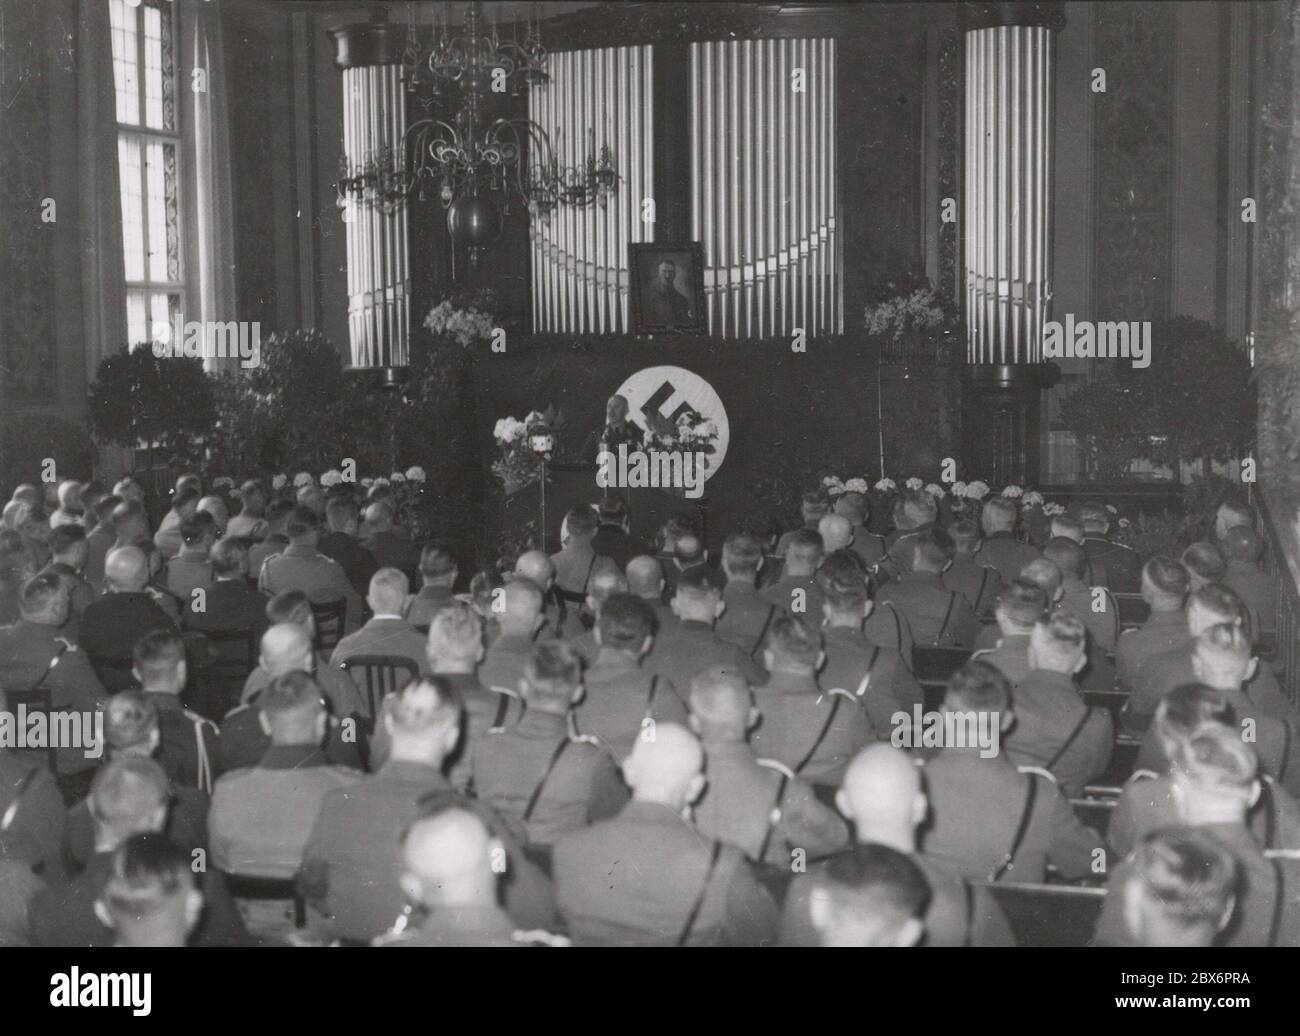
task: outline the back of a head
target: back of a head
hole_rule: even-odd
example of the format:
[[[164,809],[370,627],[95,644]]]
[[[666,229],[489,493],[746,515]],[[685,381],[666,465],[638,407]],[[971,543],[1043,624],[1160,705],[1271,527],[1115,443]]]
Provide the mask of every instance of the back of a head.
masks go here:
[[[137,755],[125,755],[111,760],[97,771],[92,781],[89,799],[91,813],[100,829],[122,840],[132,834],[160,830],[172,792],[170,783],[162,767],[152,759]]]
[[[730,667],[718,665],[701,670],[692,678],[689,690],[689,703],[694,725],[704,740],[738,741],[743,739],[749,727],[754,704],[751,691],[743,675]]]
[[[474,610],[464,603],[457,601],[440,609],[431,620],[427,643],[427,653],[431,664],[462,667],[474,664],[482,654],[482,621]]]
[[[630,755],[623,764],[625,780],[638,799],[676,805],[690,798],[694,786],[702,786],[704,759],[703,749],[698,739],[687,728],[675,723],[657,723],[652,737],[638,737]]]
[[[1258,560],[1262,552],[1262,541],[1259,535],[1251,525],[1237,525],[1226,530],[1221,540],[1222,551],[1228,561],[1252,563]]]
[[[787,542],[787,547],[785,556],[787,573],[799,576],[811,576],[816,569],[823,552],[823,540],[819,533],[809,529],[800,529],[791,534]]]
[[[1240,626],[1230,623],[1218,623],[1201,631],[1196,637],[1193,649],[1194,670],[1206,681],[1217,687],[1230,686],[1235,688],[1245,680],[1250,668],[1252,658],[1250,642]]]
[[[279,745],[319,744],[327,718],[320,688],[309,674],[296,669],[273,678],[259,698],[258,703],[269,727],[272,743]]]
[[[594,509],[589,506],[575,506],[566,513],[563,524],[569,537],[580,542],[587,542],[595,535],[599,526],[599,520]]]
[[[180,531],[183,542],[188,546],[196,546],[208,540],[216,540],[218,533],[218,524],[215,518],[207,511],[201,510],[185,517],[180,524]]]
[[[975,658],[963,664],[950,678],[943,702],[945,708],[953,712],[969,712],[978,714],[1006,712],[1010,701],[1011,689],[1006,676],[996,666]]]
[[[541,590],[529,579],[516,579],[505,584],[499,597],[501,603],[497,617],[503,632],[515,635],[532,636],[539,624],[544,609],[544,597]]]
[[[981,542],[981,532],[976,522],[970,519],[961,519],[950,526],[948,530],[953,540],[955,549],[958,554],[967,555],[973,554]]]
[[[822,647],[821,631],[795,615],[782,614],[773,618],[765,643],[765,652],[771,656],[772,664],[769,668],[797,672],[812,672],[816,670]]]
[[[1000,621],[1026,633],[1030,632],[1039,619],[1047,610],[1048,598],[1042,587],[1033,582],[1023,579],[1015,579],[1006,585],[999,596],[996,608]]]
[[[840,549],[848,545],[852,541],[853,535],[852,523],[844,516],[832,513],[822,517],[818,524],[818,532],[823,540],[824,549],[831,551]]]
[[[1083,523],[1068,514],[1059,514],[1052,517],[1050,529],[1052,538],[1064,538],[1081,545],[1084,537]]]
[[[1258,760],[1254,750],[1243,742],[1238,731],[1216,724],[1206,724],[1186,740],[1177,744],[1171,762],[1176,781],[1183,780],[1204,793],[1240,801],[1243,805],[1249,802],[1258,773]]]
[[[604,497],[599,503],[597,513],[600,524],[609,525],[620,525],[627,519],[627,510],[626,505],[622,498],[613,493]]]
[[[124,503],[124,499],[114,494],[102,497],[94,506],[94,515],[96,523],[102,523],[109,522],[117,508]]]
[[[24,581],[19,592],[19,609],[24,620],[48,625],[61,625],[67,614],[68,606],[68,589],[56,573],[46,570]]]
[[[430,542],[422,548],[419,565],[421,575],[426,583],[449,585],[454,581],[458,571],[455,555],[449,544],[442,542]]]
[[[899,851],[880,844],[858,844],[848,851],[832,856],[814,881],[810,902],[812,920],[820,935],[823,946],[854,947],[903,946],[916,944],[924,932],[922,920],[930,899],[930,889],[923,873],[914,861]]]
[[[1139,842],[1129,859],[1129,885],[1125,892],[1125,913],[1130,933],[1144,945],[1209,945],[1229,919],[1239,881],[1238,864],[1226,847],[1205,830],[1193,827],[1170,828],[1152,831]]]
[[[410,899],[434,910],[446,902],[448,909],[491,905],[498,878],[493,857],[503,849],[481,818],[469,808],[441,802],[426,808],[404,830],[401,842],[402,886]]]
[[[210,515],[216,526],[218,535],[222,535],[228,522],[229,514],[228,509],[224,499],[219,496],[207,496],[200,499],[197,513]]]
[[[1110,516],[1104,505],[1093,502],[1086,502],[1080,507],[1079,514],[1080,521],[1085,533],[1099,533],[1103,534],[1108,530],[1110,523]]]
[[[841,565],[837,566],[824,565],[818,575],[818,585],[822,592],[824,605],[829,612],[859,620],[865,612],[865,607],[870,599],[870,590],[867,578],[856,566]]]
[[[105,581],[114,589],[120,592],[139,592],[148,581],[148,562],[143,550],[134,546],[123,546],[114,548],[108,552],[105,561]]]
[[[1255,522],[1253,511],[1249,505],[1235,500],[1225,500],[1218,508],[1216,514],[1216,532],[1221,536],[1229,529],[1241,526],[1254,526]]]
[[[1031,633],[1030,652],[1037,667],[1058,673],[1073,674],[1085,654],[1087,646],[1087,630],[1081,620],[1070,614],[1054,613],[1040,618]]]
[[[845,771],[837,801],[842,811],[855,825],[858,841],[870,841],[875,830],[892,832],[910,830],[924,818],[924,805],[919,798],[922,790],[921,771],[907,753],[889,744],[876,743],[862,749],[853,757]]]
[[[702,538],[696,533],[691,531],[683,533],[676,538],[673,549],[673,556],[679,566],[683,567],[697,564],[703,561],[705,552]]]
[[[435,763],[454,749],[458,741],[464,704],[460,694],[445,677],[431,676],[410,682],[400,689],[385,696],[381,705],[382,721],[393,742],[395,752],[406,752],[408,746],[414,746],[426,757],[425,761]]]
[[[1218,547],[1207,541],[1199,541],[1188,546],[1181,555],[1181,559],[1196,583],[1217,582],[1226,571],[1226,561]]]
[[[863,524],[868,512],[868,505],[864,495],[856,491],[849,491],[839,495],[835,500],[834,509],[836,513],[843,515],[855,524]]]
[[[650,555],[640,555],[629,560],[626,569],[627,588],[629,592],[641,598],[658,599],[663,589],[663,571],[660,560]]]
[[[1051,561],[1043,556],[1033,560],[1022,567],[1019,578],[1037,585],[1045,594],[1049,605],[1057,599],[1061,591],[1063,582],[1061,570]]]
[[[320,518],[314,510],[305,506],[295,506],[289,516],[287,527],[287,534],[291,540],[301,540],[317,536],[320,528]]]
[[[940,572],[952,561],[955,554],[955,547],[952,537],[943,529],[935,526],[915,536],[913,546],[918,567],[925,571]]]
[[[197,505],[202,496],[200,490],[190,486],[175,491],[171,501],[172,510],[179,514],[191,508],[197,510]]]
[[[75,524],[64,524],[51,529],[47,541],[47,546],[53,557],[69,556],[80,551],[82,546],[86,541],[86,530],[83,526]]]
[[[98,900],[119,940],[128,945],[145,946],[173,945],[153,940],[171,936],[181,941],[196,922],[201,904],[189,855],[165,834],[149,832],[132,835],[114,851],[110,873]]]
[[[674,597],[674,604],[678,613],[683,619],[690,618],[711,623],[716,617],[716,611],[722,596],[722,588],[718,577],[713,571],[701,566],[685,572],[678,579]]]
[[[998,496],[984,501],[981,513],[981,521],[986,532],[1009,531],[1014,528],[1017,516],[1017,508],[1013,501],[1004,497]]]
[[[186,660],[185,643],[179,635],[168,630],[159,629],[146,634],[137,641],[133,651],[133,669],[145,690],[156,690],[176,692],[183,681],[182,668]]]
[[[902,497],[904,511],[913,527],[934,522],[937,516],[937,503],[934,496],[921,490],[908,490]]]
[[[1190,588],[1190,577],[1187,569],[1181,562],[1162,555],[1157,555],[1148,560],[1142,569],[1142,581],[1145,595],[1154,603],[1158,602],[1169,607],[1182,605]]]
[[[651,636],[655,619],[653,611],[644,600],[631,594],[615,594],[605,601],[597,621],[596,629],[602,646],[621,651],[636,653],[640,651],[647,638]]]
[[[265,611],[267,619],[272,625],[287,624],[305,627],[309,625],[313,616],[309,599],[303,590],[284,590],[268,600]]]
[[[594,565],[587,586],[587,596],[594,603],[596,610],[600,609],[608,598],[616,593],[625,593],[629,591],[628,580],[614,562],[605,559],[605,563]]]
[[[1088,564],[1087,555],[1079,543],[1072,539],[1060,535],[1049,540],[1042,552],[1044,558],[1056,565],[1064,577],[1079,580],[1083,579]]]
[[[278,498],[267,505],[263,517],[272,531],[284,532],[287,524],[295,509],[295,505],[289,501]]]
[[[536,645],[524,668],[524,697],[530,707],[538,707],[550,712],[565,712],[573,704],[576,693],[581,684],[581,658],[570,645],[561,641],[544,641]]]
[[[1228,623],[1244,627],[1246,620],[1246,611],[1244,603],[1238,594],[1230,588],[1220,583],[1206,583],[1194,589],[1188,598],[1189,629],[1196,635],[1208,626],[1220,623]]]
[[[751,581],[755,580],[763,558],[763,551],[761,543],[753,537],[742,532],[737,532],[729,535],[724,542],[722,556],[723,569],[729,578],[738,578]]]
[[[239,489],[238,496],[242,503],[243,508],[253,513],[260,513],[264,511],[267,499],[266,490],[262,483],[255,479],[245,480]]]
[[[326,521],[329,529],[334,532],[355,533],[359,520],[359,511],[356,501],[350,496],[338,496],[328,500],[325,511]]]
[[[1220,691],[1200,683],[1181,684],[1168,692],[1157,706],[1154,721],[1157,731],[1166,741],[1187,740],[1206,723],[1215,723],[1232,728],[1236,721],[1234,710]]]
[[[830,503],[825,494],[819,491],[809,491],[803,493],[801,499],[801,513],[805,521],[810,523],[818,521],[830,511]]]
[[[375,614],[402,615],[409,592],[409,581],[405,573],[396,568],[387,567],[378,569],[371,578],[369,586],[368,599]]]
[[[109,699],[105,712],[105,739],[111,755],[127,754],[150,755],[154,747],[153,736],[158,727],[158,711],[153,701],[140,691],[128,690],[114,695]]]
[[[226,536],[217,541],[211,549],[209,558],[215,578],[229,578],[243,574],[247,569],[247,549],[239,538]]]
[[[132,543],[143,537],[147,531],[147,521],[143,507],[139,502],[132,500],[124,500],[113,508],[111,513],[112,529],[118,541],[125,543]]]
[[[514,571],[516,576],[529,579],[542,589],[546,589],[555,578],[555,569],[554,564],[546,554],[539,550],[529,550],[521,554],[515,564]]]

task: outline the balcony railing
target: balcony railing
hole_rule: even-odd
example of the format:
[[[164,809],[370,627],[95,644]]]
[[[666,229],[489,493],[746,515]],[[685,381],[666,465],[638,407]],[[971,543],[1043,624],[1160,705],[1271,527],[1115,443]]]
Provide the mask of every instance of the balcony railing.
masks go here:
[[[1268,647],[1264,660],[1273,665],[1283,689],[1293,706],[1300,708],[1300,537],[1288,511],[1268,488],[1256,489],[1252,498],[1259,514],[1260,530],[1265,546],[1263,565],[1270,578],[1275,599],[1277,619],[1275,635],[1269,636],[1273,631],[1264,630],[1262,639]]]

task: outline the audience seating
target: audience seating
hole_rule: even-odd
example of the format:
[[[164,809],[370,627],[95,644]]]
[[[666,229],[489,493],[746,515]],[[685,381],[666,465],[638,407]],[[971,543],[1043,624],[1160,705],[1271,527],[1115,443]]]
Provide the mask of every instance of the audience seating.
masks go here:
[[[1146,621],[1150,614],[1150,606],[1139,593],[1116,593],[1112,592],[1111,596],[1115,599],[1118,610],[1121,630],[1140,627]]]
[[[314,616],[317,632],[317,650],[328,654],[343,637],[346,618],[346,600],[342,598],[325,602],[311,602],[311,608]]]
[[[378,718],[380,706],[385,695],[399,690],[418,675],[418,668],[411,658],[397,656],[375,655],[354,655],[341,662],[341,668],[348,672],[365,698],[371,717]]]
[[[1072,799],[1071,804],[1075,815],[1081,822],[1105,837],[1117,800],[1112,798],[1098,799],[1089,797],[1080,799]]]
[[[208,643],[210,662],[200,673],[197,711],[210,718],[218,721],[238,703],[245,681],[258,663],[259,644],[256,630],[252,626],[234,629],[208,631],[203,635]]]
[[[1017,942],[1022,946],[1085,946],[1090,943],[1105,897],[1104,889],[1019,883],[992,883],[986,885],[1004,912]]]
[[[227,872],[222,872],[228,890],[232,898],[256,901],[292,901],[295,928],[300,929],[306,927],[306,906],[304,898],[298,889],[295,878],[278,879],[235,874]]]
[[[954,672],[969,659],[972,653],[970,649],[914,645],[912,652],[912,667],[914,676],[924,692],[925,710],[930,711],[937,709],[943,698],[948,681]]]
[[[1086,786],[1086,790],[1089,795],[1118,796],[1124,784],[1133,773],[1141,741],[1121,736],[1116,739],[1110,763],[1105,773]]]

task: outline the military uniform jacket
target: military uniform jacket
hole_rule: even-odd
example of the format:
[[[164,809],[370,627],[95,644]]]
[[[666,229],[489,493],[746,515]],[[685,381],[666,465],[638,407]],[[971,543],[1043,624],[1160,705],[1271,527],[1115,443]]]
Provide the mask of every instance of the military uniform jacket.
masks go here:
[[[556,899],[574,942],[579,945],[676,945],[686,932],[685,945],[768,945],[774,940],[778,911],[769,894],[759,885],[739,849],[708,840],[666,805],[632,801],[616,817],[565,835],[554,848],[553,865]],[[693,923],[687,925],[697,899],[701,903]]]
[[[249,549],[248,560],[250,575],[254,573],[260,573],[264,563],[269,557],[283,552],[289,545],[288,537],[280,533],[276,533],[267,536],[263,541],[255,544]]]
[[[200,789],[209,794],[215,780],[222,771],[219,730],[216,724],[183,707],[177,695],[164,692],[144,692],[157,709],[160,740],[155,756],[173,782],[182,787]]]
[[[935,527],[935,522],[928,522],[901,533],[890,545],[884,567],[891,578],[896,580],[913,571],[913,552],[919,537]]]
[[[584,677],[585,694],[572,713],[575,728],[579,733],[593,735],[621,762],[629,755],[648,720],[686,724],[687,709],[672,683],[656,670],[640,667],[627,654],[603,647]]]
[[[213,582],[214,578],[209,553],[205,551],[197,551],[191,552],[184,549],[168,562],[166,572],[166,590],[178,599],[182,608],[188,608],[192,600],[192,591],[196,588],[208,588]]]
[[[1085,535],[1082,545],[1092,567],[1092,579],[1096,584],[1107,586],[1111,591],[1119,593],[1138,593],[1141,589],[1142,560],[1135,550],[1101,537]]]
[[[908,619],[897,607],[887,602],[878,602],[866,619],[863,624],[863,633],[869,641],[882,647],[896,651],[909,671],[913,669],[913,658],[914,636]]]
[[[186,598],[184,620],[187,630],[198,631],[252,629],[259,642],[269,623],[266,614],[267,597],[253,588],[242,578],[217,580],[208,587],[204,595],[204,611],[193,611],[193,598]],[[229,646],[242,650],[238,644]]]
[[[1066,609],[1083,623],[1088,631],[1090,639],[1106,652],[1114,651],[1119,633],[1119,616],[1118,607],[1111,593],[1103,587],[1095,588],[1101,590],[1102,611],[1094,610],[1094,588],[1068,576],[1063,583],[1064,594],[1057,610]]]
[[[207,819],[211,799],[203,792],[189,787],[174,787],[172,800],[164,830],[168,837],[193,860],[193,850],[200,849],[206,852],[208,848]],[[95,854],[95,825],[88,798],[78,802],[68,811],[62,844],[63,862],[70,874],[81,873]]]
[[[377,655],[394,656],[406,659],[414,663],[420,676],[427,676],[430,671],[426,649],[427,638],[416,631],[410,623],[403,619],[374,617],[358,630],[345,636],[337,643],[330,657],[330,667],[342,667],[344,660],[361,655]]]
[[[849,762],[856,752],[873,741],[876,734],[867,710],[855,687],[838,694],[820,689],[814,677],[778,672],[772,674],[767,684],[754,689],[755,699],[763,718],[751,739],[756,755],[779,762],[812,784],[838,785]]]
[[[446,907],[436,910],[422,925],[391,936],[381,936],[374,944],[385,947],[511,947],[528,945],[527,941],[515,937],[523,935],[505,911],[495,904],[481,907]]]
[[[693,804],[693,819],[700,833],[742,849],[749,860],[789,870],[792,849],[801,849],[812,861],[843,848],[848,842],[848,828],[838,814],[817,800],[811,787],[778,762],[758,759],[746,742],[705,741],[707,784],[702,797]]]
[[[969,604],[961,594],[945,589],[938,574],[919,571],[909,573],[896,582],[890,584],[881,591],[880,599],[895,606],[907,617],[916,642],[926,646],[970,647],[974,642],[979,625]]]
[[[909,856],[924,874],[931,893],[924,920],[925,933],[920,945],[956,947],[1015,946],[1016,942],[1003,912],[987,887],[954,875],[926,854],[914,853]],[[805,874],[797,875],[790,885],[783,907],[779,943],[783,946],[819,946],[819,936],[812,922],[810,906],[811,893],[817,877],[826,867],[826,863],[816,863]]]
[[[322,554],[338,562],[342,567],[355,592],[363,598],[368,594],[371,577],[378,571],[380,565],[373,554],[368,550],[354,537],[344,532],[334,531],[320,536],[317,549]]]
[[[1070,677],[1060,673],[1040,669],[1031,671],[1016,685],[1013,695],[1015,726],[1002,737],[1002,746],[1009,760],[1016,765],[1039,767],[1051,771],[1064,795],[1075,797],[1082,795],[1086,783],[1105,772],[1112,756],[1114,737],[1113,723],[1108,709],[1088,709]]]
[[[984,620],[991,617],[1003,584],[1001,575],[996,568],[959,555],[942,575],[941,580],[945,588],[962,594],[979,620]]]
[[[418,580],[419,552],[408,538],[392,530],[371,532],[361,541],[361,545],[377,562],[378,567],[393,567],[403,572],[413,581]]]
[[[160,523],[158,528],[153,537],[154,543],[164,560],[169,560],[179,553],[184,544],[180,529],[181,519],[175,510],[169,510]]]
[[[213,862],[221,871],[257,877],[292,878],[301,866],[303,852],[324,798],[330,791],[356,783],[363,776],[354,769],[330,765],[323,751],[314,745],[277,746],[273,744],[256,767],[228,772],[216,782],[209,819],[209,831]]]
[[[1162,827],[1182,824],[1172,790],[1172,781],[1167,772],[1157,773],[1147,769],[1137,769],[1125,784],[1111,816],[1106,836],[1117,856],[1127,856],[1146,834]],[[1292,795],[1278,786],[1272,778],[1264,775],[1260,797],[1248,812],[1247,824],[1260,849],[1283,849],[1300,850],[1300,805]]]
[[[879,563],[887,552],[885,537],[872,532],[864,525],[853,526],[853,539],[850,547],[862,560],[869,569]]]
[[[460,694],[465,706],[462,734],[459,746],[448,758],[450,780],[457,789],[464,791],[470,783],[472,757],[477,743],[490,729],[511,724],[521,715],[525,707],[523,701],[516,695],[512,696],[485,687],[474,674],[442,673],[442,677],[451,682]],[[381,723],[376,731],[376,744],[387,741],[387,735]]]
[[[1021,571],[1026,564],[1040,556],[1039,551],[1027,544],[1020,542],[1012,533],[1005,531],[998,531],[985,538],[974,557],[975,562],[994,567],[999,573],[1004,583],[1008,583],[1019,577]]]
[[[1267,575],[1254,563],[1230,560],[1222,582],[1237,593],[1246,605],[1249,617],[1251,635],[1257,642],[1263,633],[1271,633],[1277,630],[1276,605],[1272,587]]]
[[[60,635],[59,628],[21,620],[11,626],[0,628],[0,687],[17,692],[26,692],[39,684],[49,689],[52,707],[57,711],[92,713],[104,708],[107,694],[85,654],[78,646]],[[97,764],[97,759],[87,759],[84,748],[58,747],[56,757],[59,774],[71,774],[93,769]]]
[[[356,630],[361,624],[363,602],[348,579],[343,567],[339,563],[310,547],[290,544],[279,553],[269,556],[262,564],[258,581],[258,589],[272,596],[286,590],[302,590],[313,603],[331,602],[343,598],[346,603],[345,631]]]
[[[348,674],[341,669],[322,662],[317,655],[314,670],[311,674],[330,706],[331,715],[340,719],[354,715],[369,716],[369,706],[364,702],[356,684]],[[252,704],[274,678],[260,665],[250,672],[241,694],[241,703]]]
[[[1244,824],[1211,824],[1200,827],[1215,837],[1237,860],[1240,870],[1240,881],[1232,918],[1227,928],[1216,941],[1216,945],[1235,946],[1300,946],[1300,859],[1269,856],[1261,850]],[[1131,872],[1130,863],[1126,860],[1112,869],[1107,885],[1107,893],[1094,938],[1096,944],[1111,946],[1131,946],[1137,944],[1125,924],[1122,893]]]
[[[499,887],[507,911],[518,926],[525,928],[547,927],[555,921],[554,905],[548,881],[525,857],[500,818],[485,804],[460,796],[437,768],[400,760],[387,762],[374,776],[327,793],[312,828],[303,855],[301,886],[309,902],[324,913],[334,934],[347,940],[369,941],[389,930],[407,903],[400,885],[401,865],[399,846],[403,829],[420,813],[420,800],[436,795],[481,817],[495,836],[502,838],[508,862]]]
[[[457,601],[450,588],[444,585],[435,585],[425,584],[411,601],[406,616],[408,622],[414,626],[429,626],[437,612],[442,608]]]
[[[766,671],[737,645],[720,638],[709,624],[691,620],[666,625],[656,638],[646,659],[646,664],[664,676],[683,696],[684,701],[694,676],[702,670],[715,666],[725,666],[742,674],[751,685],[762,683],[766,678]]]
[[[1001,637],[996,643],[996,647],[977,651],[972,654],[972,660],[978,659],[993,665],[1001,671],[1013,686],[1017,685],[1029,672],[1027,653],[1030,638],[1030,634],[1011,634]]]
[[[1002,868],[1012,847],[1028,801],[1029,781],[1036,781],[1033,809],[1017,852],[1001,873],[1000,881],[1042,883],[1049,862],[1069,880],[1091,876],[1092,852],[1107,845],[1102,837],[1079,822],[1065,796],[1046,772],[1022,772],[1003,755],[981,759],[978,748],[945,748],[925,764],[925,773],[930,806],[930,825],[923,837],[923,851],[952,873],[975,880],[988,880]]]
[[[814,626],[820,623],[823,613],[823,595],[814,578],[784,574],[781,579],[764,588],[760,595],[766,602],[777,606]],[[798,610],[801,601],[803,610]]]
[[[61,846],[65,830],[66,812],[61,795],[52,774],[37,762],[18,758],[10,751],[0,751],[0,861],[19,861],[47,882],[60,882],[65,874]]]
[[[504,633],[496,638],[487,650],[478,672],[480,682],[487,687],[517,696],[525,668],[537,644],[536,638]]]
[[[772,619],[781,613],[782,608],[761,596],[754,583],[744,580],[731,579],[725,586],[723,596],[726,608],[715,624],[715,632],[718,637],[741,648],[750,658],[761,657],[762,644],[770,627]]]
[[[877,738],[888,740],[893,724],[894,713],[901,710],[910,714],[914,705],[924,703],[923,691],[897,652],[872,643],[860,629],[825,625],[822,630],[826,661],[817,678],[818,685],[826,692],[838,688],[856,695],[865,678],[867,684],[859,697],[867,711]]]
[[[567,716],[534,709],[527,711],[511,726],[491,730],[476,742],[471,759],[472,780],[475,796],[517,827],[531,845],[549,846],[567,832],[616,814],[629,798],[611,754],[591,740],[574,739],[569,734]]]
[[[602,559],[589,544],[571,544],[549,556],[556,571],[555,585],[567,593],[580,597],[586,595],[592,571]],[[602,562],[612,564],[612,559],[605,557]]]
[[[1115,651],[1118,688],[1131,692],[1135,691],[1138,674],[1146,661],[1154,656],[1190,644],[1190,636],[1185,613],[1181,610],[1173,611],[1153,611],[1140,628],[1127,630],[1117,639]]]
[[[88,606],[82,616],[79,629],[79,644],[86,653],[96,659],[130,660],[134,646],[141,637],[156,630],[176,632],[176,626],[172,619],[156,602],[153,596],[147,592],[108,593],[98,598]]]

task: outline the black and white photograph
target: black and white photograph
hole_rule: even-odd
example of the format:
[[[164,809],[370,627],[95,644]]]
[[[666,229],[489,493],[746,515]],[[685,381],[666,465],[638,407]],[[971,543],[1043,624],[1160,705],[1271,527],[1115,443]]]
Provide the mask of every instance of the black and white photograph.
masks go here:
[[[1300,946],[1300,0],[1044,0],[778,3],[393,0],[0,0],[0,968],[36,1007],[112,1007],[172,1024],[212,997],[220,1014],[301,988],[421,988],[428,957],[404,965],[348,950],[743,948],[753,1004],[766,961],[787,989],[793,949],[888,947],[857,977],[917,998],[950,974],[954,1006],[1018,977],[1045,990],[1073,975],[1068,1010],[1235,1009],[1281,1002],[1280,956],[1231,951]],[[624,990],[622,958],[590,954],[584,967]],[[914,952],[964,948],[963,961],[915,965]],[[224,947],[201,970],[168,950]],[[503,974],[459,955],[449,974]],[[1195,969],[1166,950],[1204,948]],[[128,968],[110,949],[146,949]]]

